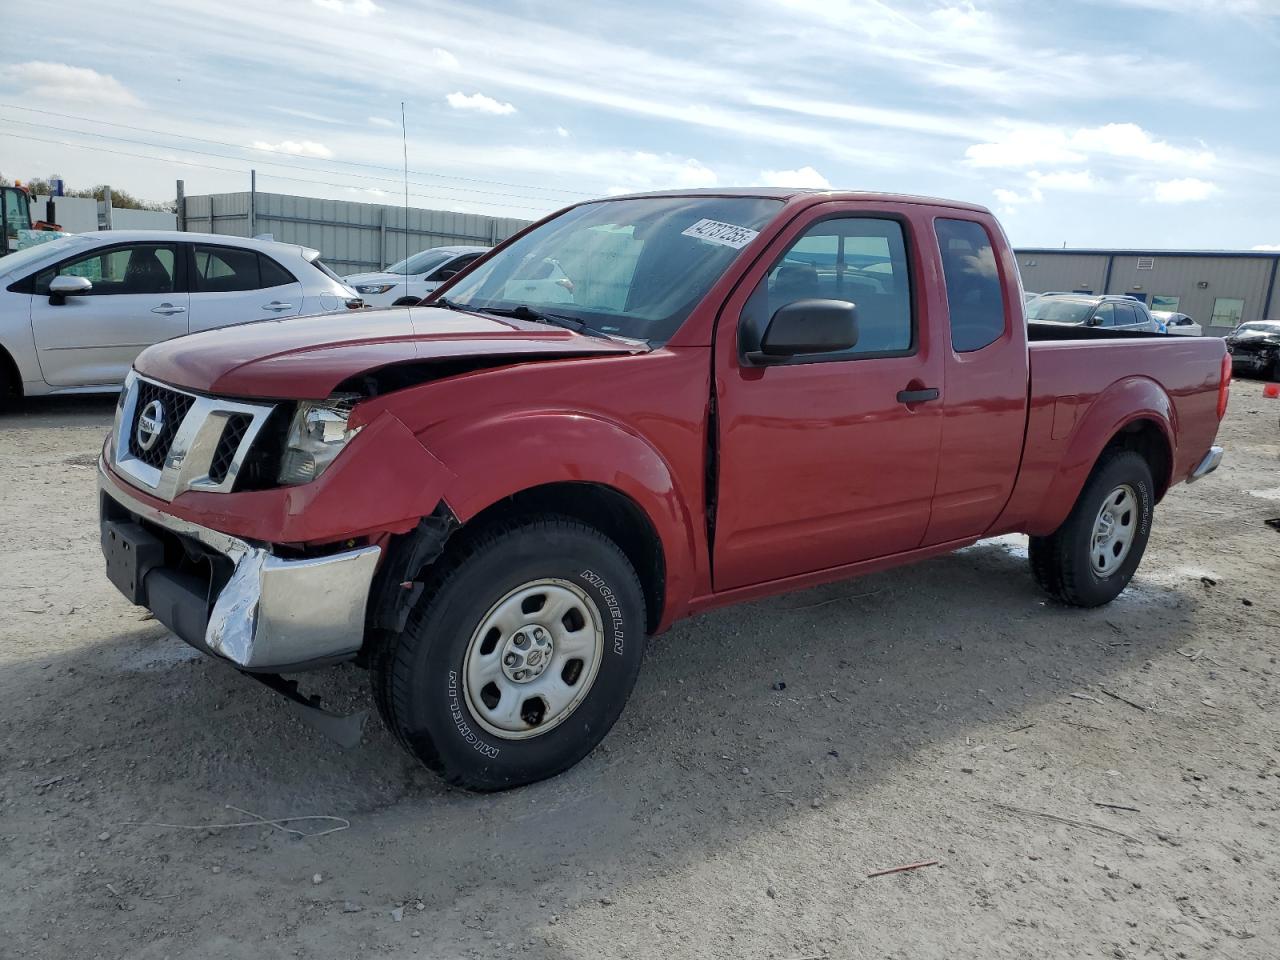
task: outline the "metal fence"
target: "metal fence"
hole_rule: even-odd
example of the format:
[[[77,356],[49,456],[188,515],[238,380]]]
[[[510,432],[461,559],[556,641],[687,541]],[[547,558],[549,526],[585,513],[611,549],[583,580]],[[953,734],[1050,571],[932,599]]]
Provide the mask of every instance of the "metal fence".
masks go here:
[[[325,262],[339,274],[375,271],[426,248],[451,245],[494,245],[522,229],[530,221],[432,210],[254,192],[185,196],[179,191],[178,229],[245,237],[269,233],[276,240],[319,249]]]

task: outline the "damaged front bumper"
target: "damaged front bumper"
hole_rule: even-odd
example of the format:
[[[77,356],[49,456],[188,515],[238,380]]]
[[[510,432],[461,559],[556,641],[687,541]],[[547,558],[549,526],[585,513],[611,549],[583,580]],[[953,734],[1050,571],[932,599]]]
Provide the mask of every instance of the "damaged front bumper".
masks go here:
[[[381,548],[372,546],[295,559],[274,554],[269,545],[259,545],[165,513],[132,495],[111,478],[100,459],[99,470],[101,540],[109,578],[132,603],[149,608],[158,620],[189,644],[249,672],[276,673],[306,669],[351,658],[362,647],[367,603]]]

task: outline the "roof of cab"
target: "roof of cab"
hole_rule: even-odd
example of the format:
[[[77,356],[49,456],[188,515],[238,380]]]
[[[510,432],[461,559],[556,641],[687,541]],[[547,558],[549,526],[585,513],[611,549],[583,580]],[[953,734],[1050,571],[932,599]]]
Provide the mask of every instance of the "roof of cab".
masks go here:
[[[662,197],[757,197],[787,201],[801,199],[809,199],[816,202],[827,201],[857,201],[876,200],[899,203],[925,204],[985,213],[990,213],[989,209],[981,205],[966,202],[923,196],[869,191],[805,188],[735,187],[731,188],[704,188],[684,190],[665,190],[612,196],[589,202]]]

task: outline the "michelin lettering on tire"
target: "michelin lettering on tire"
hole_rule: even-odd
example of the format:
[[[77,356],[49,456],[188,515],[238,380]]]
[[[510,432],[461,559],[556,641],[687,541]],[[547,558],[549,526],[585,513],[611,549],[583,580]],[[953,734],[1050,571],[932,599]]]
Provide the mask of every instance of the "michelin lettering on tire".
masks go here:
[[[465,709],[458,695],[458,676],[456,671],[450,670],[448,676],[448,689],[447,693],[450,712],[455,725],[463,740],[468,743],[477,751],[489,758],[497,758],[501,749],[484,741],[472,730],[466,719]]]
[[[596,589],[608,609],[611,626],[613,652],[619,656],[623,654],[625,647],[625,631],[623,625],[623,616],[619,602],[613,591],[603,579],[591,570],[587,569],[581,572],[580,577]]]

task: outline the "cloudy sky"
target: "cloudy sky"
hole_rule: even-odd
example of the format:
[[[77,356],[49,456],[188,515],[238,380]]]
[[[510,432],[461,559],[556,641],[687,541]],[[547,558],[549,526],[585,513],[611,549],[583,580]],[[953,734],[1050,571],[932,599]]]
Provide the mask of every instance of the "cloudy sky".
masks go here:
[[[75,186],[107,182],[149,199],[171,199],[179,176],[190,194],[246,189],[251,165],[262,191],[402,203],[400,101],[405,101],[412,205],[532,218],[581,197],[641,189],[768,184],[886,190],[960,198],[992,206],[1019,245],[1235,248],[1280,244],[1280,0],[735,0],[603,0],[560,5],[526,0],[270,0],[94,1],[59,5],[73,29],[45,28],[32,18],[26,44],[8,43],[0,56],[0,171],[9,178],[60,174]]]

